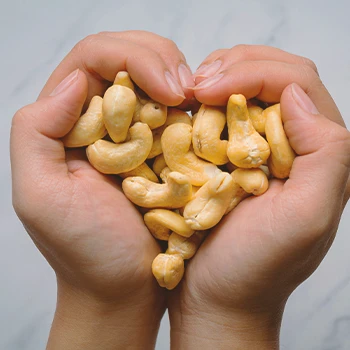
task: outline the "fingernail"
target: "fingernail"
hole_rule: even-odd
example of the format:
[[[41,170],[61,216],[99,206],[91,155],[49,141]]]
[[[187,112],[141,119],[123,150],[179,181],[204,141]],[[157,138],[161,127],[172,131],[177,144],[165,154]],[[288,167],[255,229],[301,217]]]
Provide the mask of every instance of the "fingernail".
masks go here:
[[[178,67],[178,72],[182,87],[185,88],[191,88],[195,86],[194,80],[192,76],[192,74],[188,67],[184,64],[180,64]]]
[[[176,80],[171,74],[169,71],[166,71],[165,73],[165,77],[168,84],[173,93],[185,99],[185,96],[183,91],[180,85]]]
[[[212,76],[212,77],[206,79],[200,83],[196,86],[195,86],[193,90],[197,91],[198,90],[204,89],[210,87],[218,82],[224,75],[225,74],[221,73],[220,74]]]
[[[218,71],[222,64],[222,62],[221,60],[217,60],[208,65],[202,65],[194,74],[195,77],[199,76],[204,77],[210,77],[212,76]]]
[[[61,82],[51,93],[50,96],[55,96],[62,92],[66,89],[76,80],[78,75],[79,69],[77,69],[71,73],[64,79]]]
[[[293,83],[291,87],[292,93],[292,95],[295,101],[299,106],[301,108],[308,113],[315,114],[319,114],[319,112],[317,108],[309,97],[304,91],[298,84]]]

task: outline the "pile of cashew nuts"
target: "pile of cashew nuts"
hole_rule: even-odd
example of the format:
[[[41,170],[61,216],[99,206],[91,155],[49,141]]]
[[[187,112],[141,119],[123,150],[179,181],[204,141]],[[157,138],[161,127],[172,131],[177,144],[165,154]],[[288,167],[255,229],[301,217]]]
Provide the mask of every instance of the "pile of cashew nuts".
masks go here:
[[[128,73],[123,71],[118,73],[112,86],[108,88],[103,97],[94,95],[86,112],[82,115],[69,133],[62,139],[65,147],[85,147],[89,162],[101,173],[118,175],[123,179],[122,188],[125,196],[139,208],[144,218],[145,225],[156,239],[168,242],[167,250],[156,257],[152,264],[152,271],[160,286],[171,290],[179,283],[183,276],[185,268],[184,260],[192,258],[211,229],[244,199],[251,195],[259,196],[268,190],[269,179],[273,177],[283,179],[288,178],[295,156],[284,131],[279,103],[264,108],[239,94],[230,95],[226,108],[201,104],[199,111],[192,116],[180,109],[168,107],[152,100],[134,85]]]

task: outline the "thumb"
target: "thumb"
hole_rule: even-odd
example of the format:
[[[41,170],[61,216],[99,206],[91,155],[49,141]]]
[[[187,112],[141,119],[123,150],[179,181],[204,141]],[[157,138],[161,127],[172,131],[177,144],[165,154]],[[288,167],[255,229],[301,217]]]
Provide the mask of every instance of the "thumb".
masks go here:
[[[69,132],[79,117],[86,97],[88,89],[86,75],[77,69],[62,81],[49,96],[41,98],[36,102],[21,109],[14,116],[12,122],[10,145],[12,176],[14,189],[20,191],[35,187],[46,176],[50,176],[52,181],[53,180],[68,174],[65,159],[65,153],[63,144],[59,139]]]
[[[331,205],[330,201],[336,201],[340,204],[345,195],[346,198],[345,189],[349,177],[350,159],[350,134],[346,128],[334,122],[327,118],[333,116],[325,116],[319,113],[317,108],[305,92],[296,84],[290,84],[283,92],[281,98],[281,112],[284,124],[285,131],[292,147],[299,156],[295,159],[289,179],[286,184],[286,189],[291,189],[295,193],[305,193],[300,199],[313,197],[319,206],[326,202]],[[329,94],[325,94],[323,103],[333,102]]]

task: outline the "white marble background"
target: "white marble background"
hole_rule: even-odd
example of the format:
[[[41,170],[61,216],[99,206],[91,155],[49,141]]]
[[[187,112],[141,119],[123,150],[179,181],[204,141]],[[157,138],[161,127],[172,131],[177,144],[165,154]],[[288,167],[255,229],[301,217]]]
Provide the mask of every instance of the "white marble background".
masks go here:
[[[1,1],[0,18],[1,69],[0,102],[0,177],[1,181],[0,214],[0,350],[44,349],[55,307],[56,289],[53,273],[32,243],[14,214],[11,203],[11,182],[8,146],[11,118],[16,110],[34,100],[51,72],[76,42],[89,34],[105,30],[120,31],[130,29],[149,30],[174,40],[185,54],[191,67],[195,69],[206,55],[217,48],[230,47],[239,43],[272,45],[293,53],[311,58],[317,65],[322,78],[338,105],[348,125],[350,125],[349,105],[350,81],[350,4],[348,0],[326,1],[230,0],[218,0],[206,3],[194,0],[178,0],[172,3],[159,0],[138,1],[99,0],[62,0],[58,1],[30,0]],[[288,303],[281,332],[281,350],[350,350],[350,204],[344,212],[338,235],[328,255],[317,271],[291,297]],[[169,350],[169,323],[164,318],[157,346],[158,350]]]

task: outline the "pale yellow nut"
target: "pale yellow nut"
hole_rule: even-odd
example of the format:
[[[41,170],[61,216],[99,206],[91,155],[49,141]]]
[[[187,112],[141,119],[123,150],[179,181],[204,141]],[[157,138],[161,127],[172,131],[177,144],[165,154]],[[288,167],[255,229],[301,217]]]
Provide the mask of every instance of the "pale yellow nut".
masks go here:
[[[184,217],[177,213],[170,210],[164,209],[152,209],[144,215],[144,220],[145,224],[153,236],[158,239],[163,240],[168,240],[170,235],[171,231],[185,237],[190,237],[194,232],[186,223]]]
[[[151,101],[145,104],[142,108],[140,112],[140,121],[149,125],[150,129],[155,129],[161,126],[166,122],[167,116],[167,106],[151,100]]]
[[[193,123],[192,140],[193,148],[196,155],[217,165],[221,165],[226,164],[229,160],[227,156],[227,140],[221,140],[220,137],[223,130],[226,124],[226,118],[225,109],[221,107],[210,106],[202,104]]]
[[[159,176],[160,176],[161,179],[163,183],[166,183],[167,181],[168,176],[171,172],[170,168],[166,166],[167,167],[163,168]]]
[[[265,135],[265,130],[266,116],[263,112],[265,111],[259,106],[251,104],[248,104],[248,111],[250,119],[254,128],[259,134],[264,135]]]
[[[267,142],[254,128],[250,120],[245,97],[242,95],[236,95],[234,94],[230,96],[227,106],[227,120],[229,139],[227,153],[229,160],[238,167],[247,168],[256,168],[265,163],[270,154],[270,148]]]
[[[187,176],[177,172],[171,172],[167,177],[167,181],[163,184],[158,184],[141,177],[127,177],[122,183],[122,188],[126,197],[136,205],[147,208],[179,208],[185,205],[192,197],[192,186]]]
[[[161,173],[164,168],[167,167],[163,154],[161,154],[156,157],[155,158],[152,166],[154,173],[158,176],[160,176]]]
[[[176,254],[181,256],[184,260],[189,259],[193,257],[197,251],[200,245],[208,233],[207,231],[197,231],[189,237],[184,237],[174,232],[171,234],[168,240],[168,248],[165,254]]]
[[[63,137],[62,141],[65,147],[80,147],[87,146],[104,137],[107,133],[107,131],[104,124],[102,112],[102,103],[103,99],[99,96],[94,96],[91,100],[89,106],[87,110],[78,120],[68,134]]]
[[[152,129],[153,137],[153,143],[152,148],[148,157],[149,158],[153,158],[161,154],[162,153],[161,138],[162,135],[166,127],[173,124],[178,123],[184,123],[190,125],[192,125],[191,119],[189,115],[185,112],[181,110],[174,108],[168,108],[168,112],[166,121],[163,126],[160,127],[153,130]]]
[[[266,192],[268,188],[269,184],[268,179],[264,171],[259,168],[248,169],[238,168],[231,173],[231,175],[235,183],[236,183],[243,188],[245,192],[254,194],[255,195],[260,195]]]
[[[182,123],[177,123],[168,126],[164,131],[161,139],[163,154],[168,167],[173,171],[177,171],[188,176],[192,185],[200,186],[207,182],[207,181],[215,176],[222,171],[215,165],[201,159],[191,150],[190,151],[192,140],[192,126]]]
[[[290,145],[287,137],[284,130],[281,115],[280,104],[277,104],[267,108],[264,112],[266,115],[266,124],[265,129],[266,133],[266,137],[271,149],[271,155],[268,161],[268,166],[271,173],[277,178],[283,179],[289,177],[293,162],[296,156],[294,151]]]
[[[180,255],[159,254],[154,260],[152,264],[152,272],[161,287],[164,287],[170,290],[174,289],[178,284],[181,280],[184,274],[184,261]]]
[[[120,85],[112,85],[105,93],[103,99],[103,116],[105,125],[109,135],[114,142],[117,143],[124,142],[127,136],[135,108],[136,102],[136,96],[134,92],[127,87]]]
[[[109,174],[118,174],[130,171],[141,165],[145,161],[152,146],[152,133],[147,124],[139,123],[135,123],[129,130],[130,140],[124,143],[118,144],[103,140],[99,140],[86,148],[87,155],[90,162],[96,169],[102,173]]]
[[[231,175],[228,173],[223,172],[211,179],[200,188],[196,193],[194,197],[190,202],[186,204],[183,215],[187,224],[194,230],[206,230],[216,225],[221,219],[225,213],[230,203],[234,186],[234,182]]]
[[[134,169],[130,171],[122,173],[121,173],[118,175],[124,179],[128,177],[131,177],[140,176],[149,180],[153,182],[158,183],[159,181],[157,176],[147,164],[148,163],[143,163]]]
[[[121,85],[129,88],[133,91],[135,91],[135,87],[128,72],[124,71],[119,71],[116,76],[113,84],[116,85]]]
[[[245,191],[244,190],[243,188],[236,183],[234,181],[234,185],[233,190],[232,190],[230,199],[229,204],[225,212],[225,215],[232,211],[241,201],[250,196],[250,194]]]

